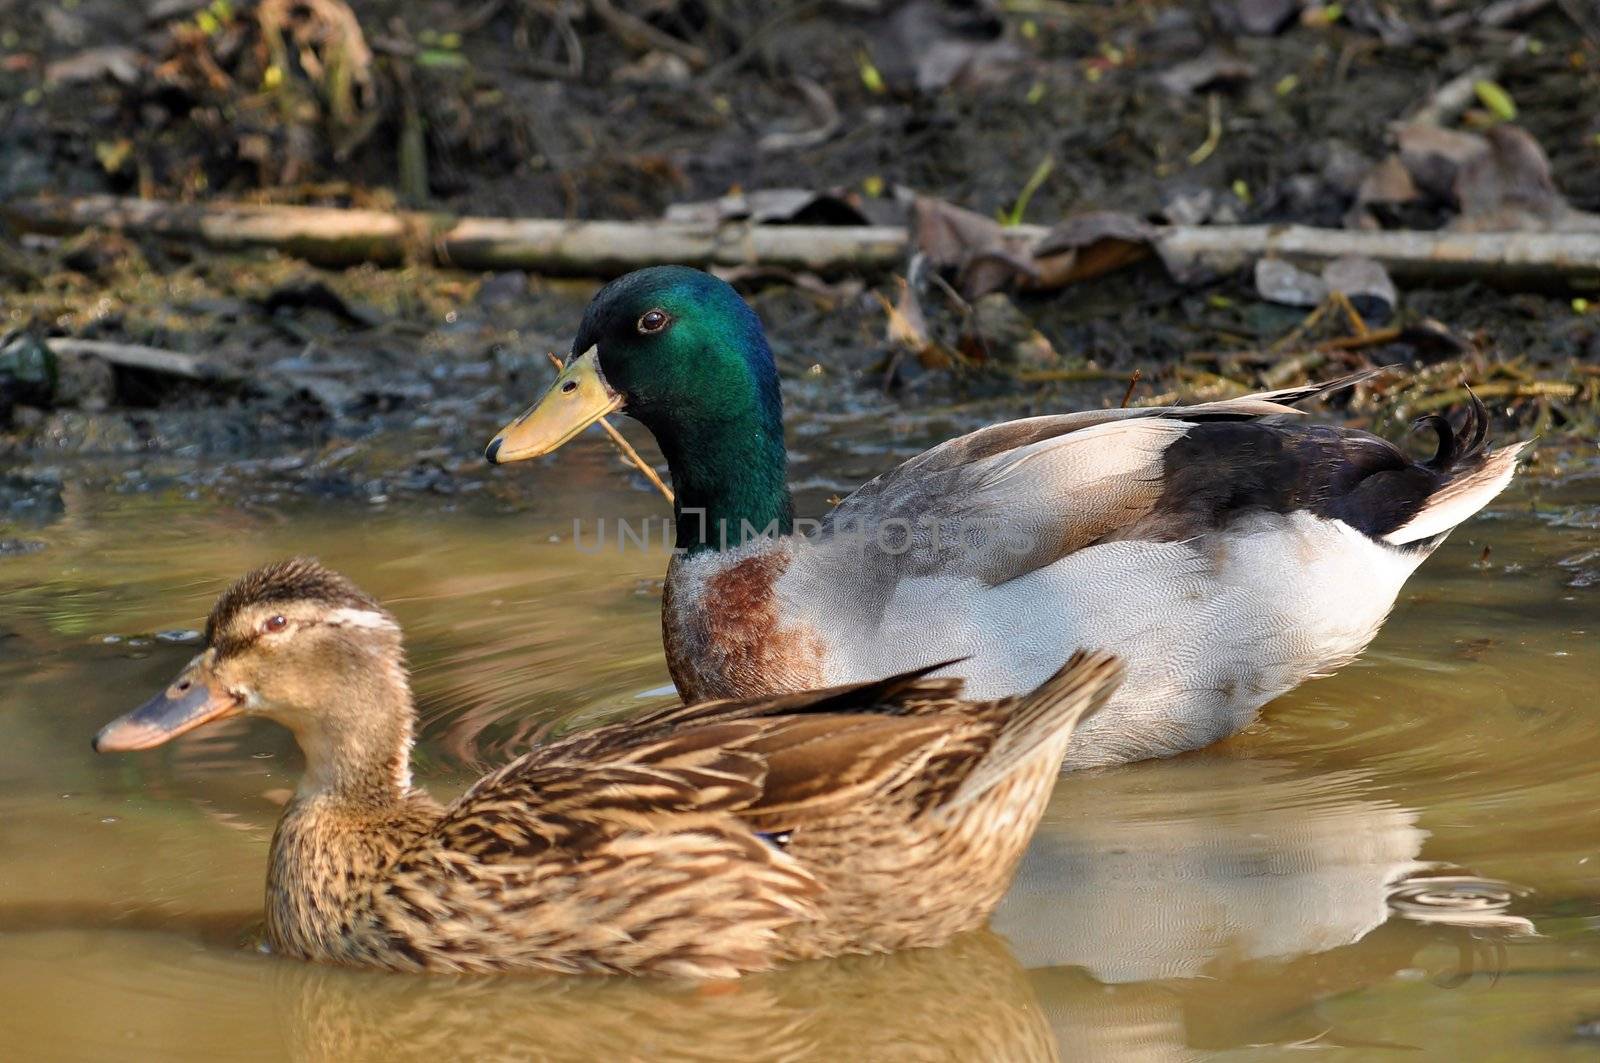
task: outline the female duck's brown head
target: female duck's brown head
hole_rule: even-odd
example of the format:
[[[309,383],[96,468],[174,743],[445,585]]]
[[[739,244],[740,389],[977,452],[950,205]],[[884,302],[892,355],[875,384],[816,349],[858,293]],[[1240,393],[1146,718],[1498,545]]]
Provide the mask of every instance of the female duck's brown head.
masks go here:
[[[306,557],[266,565],[242,577],[221,596],[207,622],[204,647],[169,687],[138,708],[106,725],[94,738],[94,749],[105,752],[149,749],[210,722],[235,716],[262,716],[290,728],[307,757],[307,783],[331,783],[352,771],[380,769],[402,780],[410,743],[412,705],[404,669],[400,627],[388,612],[346,578]]]

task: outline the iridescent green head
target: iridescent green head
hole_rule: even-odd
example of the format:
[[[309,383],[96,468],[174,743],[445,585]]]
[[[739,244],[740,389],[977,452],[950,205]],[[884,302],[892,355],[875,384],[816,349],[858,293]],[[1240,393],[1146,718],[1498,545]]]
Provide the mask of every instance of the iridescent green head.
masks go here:
[[[747,303],[724,281],[700,270],[675,265],[637,270],[603,287],[587,308],[572,346],[574,357],[596,348],[601,375],[623,399],[622,410],[651,428],[658,437],[705,422],[739,419],[753,406],[780,422],[782,413],[777,371],[760,321]]]
[[[547,454],[608,413],[620,410],[644,424],[654,435],[668,461],[677,494],[679,545],[690,550],[735,544],[747,537],[746,527],[788,534],[792,524],[782,432],[782,405],[776,368],[759,319],[733,288],[714,276],[689,267],[659,266],[633,272],[601,288],[583,315],[565,370],[541,401],[492,440],[486,455],[491,462],[504,463]]]

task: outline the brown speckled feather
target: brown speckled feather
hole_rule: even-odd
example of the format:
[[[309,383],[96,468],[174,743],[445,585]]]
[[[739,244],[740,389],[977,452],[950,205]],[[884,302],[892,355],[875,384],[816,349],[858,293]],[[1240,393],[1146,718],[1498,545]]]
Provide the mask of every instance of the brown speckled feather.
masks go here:
[[[649,972],[695,976],[728,976],[763,966],[778,927],[815,916],[816,881],[779,849],[765,843],[731,813],[759,797],[766,768],[761,758],[737,748],[756,728],[734,723],[662,740],[590,761],[584,737],[543,748],[483,779],[446,811],[433,828],[400,853],[366,905],[373,926],[407,943],[418,967],[481,970],[527,966],[578,973]]]
[[[1113,658],[1097,655],[1073,659],[1062,680],[1033,697],[976,703],[959,700],[959,681],[910,676],[834,690],[672,709],[573,735],[544,746],[482,779],[373,875],[368,892],[342,917],[353,929],[323,957],[399,968],[491,971],[524,967],[575,973],[632,972],[721,978],[795,959],[932,944],[981,924],[1003,892],[1052,786],[1057,761],[1076,720],[1106,697],[1120,673]],[[977,794],[955,807],[965,785]]]

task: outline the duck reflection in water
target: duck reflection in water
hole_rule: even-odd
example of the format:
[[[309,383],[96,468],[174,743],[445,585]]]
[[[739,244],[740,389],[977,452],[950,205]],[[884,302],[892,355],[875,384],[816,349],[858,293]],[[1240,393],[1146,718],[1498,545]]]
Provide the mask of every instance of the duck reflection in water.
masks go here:
[[[1415,812],[1376,795],[1358,772],[1336,771],[1312,775],[1287,762],[1204,754],[1182,759],[1063,779],[1012,891],[993,922],[1034,976],[1065,1058],[1192,1059],[1194,1051],[1319,1037],[1322,1044],[1340,1044],[1338,1033],[1309,1010],[1330,995],[1367,988],[1417,966],[1419,954],[1443,941],[1435,983],[1450,987],[1503,963],[1503,940],[1533,933],[1531,923],[1506,911],[1516,891],[1495,881],[1456,873],[1423,859],[1424,831]]]
[[[432,977],[423,979],[274,962],[273,1001],[293,1059],[307,1063],[346,1061],[537,1060],[552,1063],[629,1060],[693,1063],[764,1060],[1050,1061],[1061,1058],[1029,977],[994,933],[979,931],[961,935],[944,947],[814,962],[734,981],[695,984],[671,981]]]

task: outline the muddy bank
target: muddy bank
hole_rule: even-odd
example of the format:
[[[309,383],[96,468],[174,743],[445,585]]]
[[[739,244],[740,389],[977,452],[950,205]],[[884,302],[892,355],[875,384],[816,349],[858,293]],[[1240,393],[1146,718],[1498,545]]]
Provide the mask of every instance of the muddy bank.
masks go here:
[[[1579,208],[1600,209],[1596,42],[1579,4],[1522,5],[1528,17],[1486,25],[1479,4],[1411,2],[1320,7],[1288,0],[1224,0],[1215,4],[950,2],[874,0],[775,6],[752,1],[452,6],[401,0],[360,4],[358,44],[330,4],[56,3],[4,0],[0,96],[7,104],[0,196],[103,191],[202,197],[262,190],[379,199],[398,194],[472,213],[589,218],[656,217],[671,203],[719,196],[732,187],[917,188],[989,214],[1010,208],[1044,159],[1052,169],[1030,194],[1028,217],[1049,220],[1086,207],[1156,212],[1183,190],[1212,189],[1240,219],[1337,223],[1354,195],[1350,177],[1389,150],[1389,124],[1418,110],[1449,79],[1477,70],[1508,94],[1518,120],[1547,148],[1556,182]],[[638,10],[648,33],[623,30],[601,8]],[[271,6],[273,38],[266,43],[254,16]],[[347,68],[341,79],[325,68],[336,58]]]
[[[1536,225],[1600,212],[1600,43],[1578,4],[1531,4],[1505,22],[1470,4],[1318,5],[1237,0],[1210,5],[837,2],[781,8],[755,3],[362,5],[355,23],[339,22],[342,4],[0,3],[0,200],[49,192],[428,208],[568,218],[649,218],[739,189],[834,190],[803,218],[826,221],[834,204],[865,219],[905,219],[907,191],[987,217],[1049,225],[1091,209],[1117,211],[1132,224],[1266,222],[1431,229],[1491,217]],[[381,506],[398,497],[519,506],[527,478],[492,477],[477,459],[482,442],[550,379],[545,351],[563,352],[593,283],[415,267],[322,271],[285,256],[224,254],[169,240],[91,232],[65,237],[0,235],[0,447],[20,480],[0,494],[46,513],[62,482],[272,498],[283,491]],[[1390,432],[1479,388],[1504,432],[1541,432],[1550,458],[1582,460],[1600,422],[1600,297],[1583,291],[1507,292],[1491,284],[1392,287],[1341,306],[1247,270],[1184,284],[1149,259],[1063,289],[1030,293],[1013,277],[978,295],[956,268],[899,281],[744,269],[735,278],[768,323],[798,424],[842,410],[871,442],[862,480],[899,452],[988,420],[1077,406],[1211,397],[1374,365],[1397,370],[1323,412]],[[62,340],[143,345],[189,357],[205,371],[183,374],[58,349]],[[1395,129],[1432,109],[1446,135],[1407,157]],[[818,477],[801,436],[796,476]],[[1462,154],[1439,181],[1440,144]]]
[[[518,273],[471,276],[430,269],[319,271],[292,260],[210,256],[162,270],[135,254],[93,283],[77,275],[15,299],[33,330],[18,328],[0,349],[0,365],[18,368],[45,332],[135,340],[228,367],[213,381],[110,366],[92,356],[56,355],[47,404],[16,381],[0,451],[11,472],[0,486],[1,519],[11,525],[47,522],[60,510],[62,486],[228,498],[263,504],[299,497],[373,506],[408,500],[438,507],[524,508],[538,499],[540,473],[487,468],[480,449],[498,427],[540,393],[554,375],[545,352],[563,352],[596,282],[543,280]],[[771,284],[749,294],[768,327],[785,382],[796,482],[818,507],[928,444],[997,419],[1121,402],[1136,371],[1135,403],[1229,394],[1273,364],[1238,360],[1303,325],[1305,312],[1263,305],[1239,284],[1188,292],[1151,267],[1105,278],[1076,299],[1005,300],[1003,325],[1021,337],[1046,336],[1063,368],[1026,383],[1013,365],[928,370],[885,343],[880,301],[857,285],[835,293]],[[1565,300],[1533,295],[1495,302],[1470,290],[1408,294],[1421,313],[1456,319],[1454,332],[1418,330],[1365,349],[1331,352],[1305,372],[1330,374],[1370,363],[1399,368],[1316,412],[1399,435],[1412,417],[1449,399],[1464,377],[1486,390],[1504,433],[1539,430],[1546,441],[1535,471],[1582,467],[1591,457],[1596,329],[1569,310],[1551,327]],[[604,458],[589,474],[630,479],[641,493],[651,488],[596,443]],[[649,435],[625,419],[620,425],[650,460],[661,464]],[[1574,389],[1544,393],[1546,383]]]

